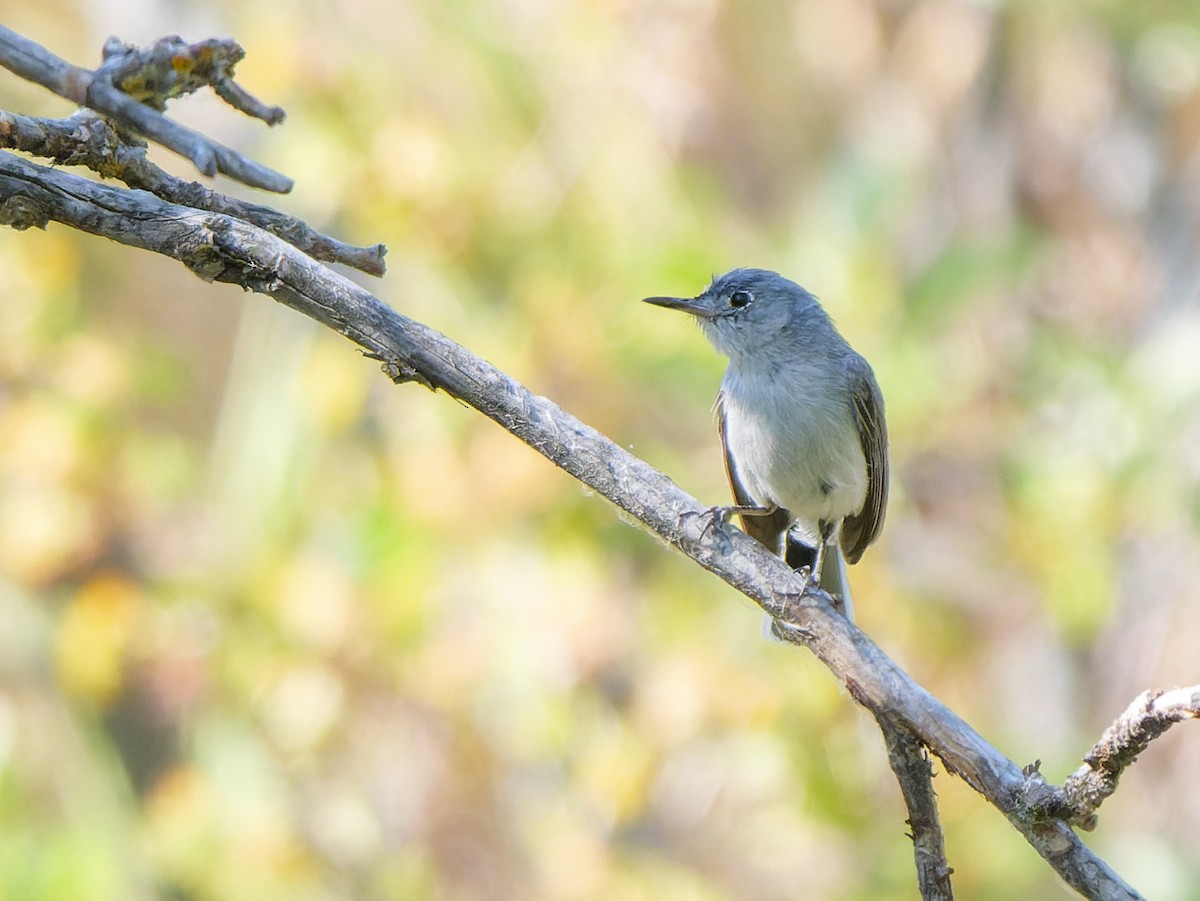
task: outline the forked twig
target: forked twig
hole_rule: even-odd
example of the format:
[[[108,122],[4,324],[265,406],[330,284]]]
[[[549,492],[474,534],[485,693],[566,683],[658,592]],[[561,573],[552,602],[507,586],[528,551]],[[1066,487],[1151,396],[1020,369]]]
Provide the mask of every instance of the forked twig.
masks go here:
[[[210,177],[220,172],[247,185],[279,193],[290,192],[293,180],[163,116],[166,100],[209,86],[238,109],[272,124],[282,121],[283,110],[257,102],[232,81],[232,66],[245,55],[241,47],[230,40],[210,40],[191,45],[176,37],[165,38],[144,52],[111,38],[105,47],[103,64],[94,71],[74,66],[36,43],[0,25],[0,65],[76,103],[102,113],[121,127],[146,137],[191,160],[200,172]]]
[[[1200,718],[1200,684],[1169,690],[1148,690],[1139,695],[1105,731],[1097,743],[1084,758],[1084,763],[1066,780],[1061,788],[1048,784],[1039,776],[1037,763],[1025,769],[1031,779],[1023,802],[1033,818],[1060,819],[1089,831],[1096,827],[1098,807],[1116,790],[1120,776],[1152,742],[1175,724],[1185,720]]]

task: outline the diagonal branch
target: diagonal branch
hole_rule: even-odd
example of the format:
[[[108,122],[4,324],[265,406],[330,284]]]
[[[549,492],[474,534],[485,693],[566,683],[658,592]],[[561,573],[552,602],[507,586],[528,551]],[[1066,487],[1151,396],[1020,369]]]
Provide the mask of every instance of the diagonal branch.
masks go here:
[[[170,204],[143,192],[121,191],[0,152],[0,223],[18,228],[43,227],[49,220],[177,259],[206,280],[230,282],[275,298],[343,334],[385,365],[385,369],[396,381],[415,380],[444,391],[469,404],[602,495],[698,563],[756,601],[769,615],[787,624],[788,640],[804,644],[841,680],[858,703],[906,730],[995,806],[1072,887],[1089,898],[1126,901],[1140,898],[1061,821],[1035,822],[1023,816],[1020,800],[1026,781],[1020,769],[909,676],[858,629],[834,611],[828,596],[818,591],[802,593],[802,583],[786,563],[734,527],[715,528],[709,510],[652,467],[440,333],[399,314],[364,289],[260,229],[233,218]]]

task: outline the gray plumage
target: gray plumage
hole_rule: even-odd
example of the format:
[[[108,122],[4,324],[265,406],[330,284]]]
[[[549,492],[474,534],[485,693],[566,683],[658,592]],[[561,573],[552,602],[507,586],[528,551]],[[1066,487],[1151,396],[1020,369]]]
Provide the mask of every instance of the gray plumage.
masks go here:
[[[710,342],[730,360],[716,403],[728,477],[745,531],[776,553],[787,556],[788,528],[798,529],[815,550],[812,574],[851,608],[842,559],[855,564],[882,529],[888,490],[887,438],[882,396],[870,366],[840,335],[814,295],[772,271],[739,268],[718,278],[696,298],[650,297],[646,302],[694,314]]]

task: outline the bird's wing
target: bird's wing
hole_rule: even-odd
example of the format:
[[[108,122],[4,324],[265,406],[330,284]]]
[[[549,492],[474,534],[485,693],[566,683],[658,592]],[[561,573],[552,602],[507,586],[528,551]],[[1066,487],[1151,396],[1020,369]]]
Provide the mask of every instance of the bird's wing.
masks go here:
[[[887,450],[887,433],[882,395],[872,371],[866,361],[854,353],[846,360],[846,375],[853,402],[856,423],[868,472],[868,483],[865,501],[861,510],[843,520],[840,543],[847,562],[854,563],[858,561],[867,547],[876,540],[882,529],[887,501],[889,481]]]
[[[791,522],[791,513],[778,507],[772,514],[759,516],[741,516],[742,529],[774,553],[782,554],[783,538]],[[735,502],[739,506],[758,506],[765,503],[752,497],[741,480],[729,449],[727,437],[727,422],[723,405],[723,394],[717,394],[716,411],[725,468]]]

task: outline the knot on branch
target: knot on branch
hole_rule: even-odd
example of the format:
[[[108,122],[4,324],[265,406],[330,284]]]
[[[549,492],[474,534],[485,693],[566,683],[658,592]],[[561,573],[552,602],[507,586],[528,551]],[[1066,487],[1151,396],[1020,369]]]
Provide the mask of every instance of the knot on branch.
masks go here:
[[[1022,769],[1022,773],[1025,779],[1018,791],[1014,803],[1014,813],[1025,822],[1037,824],[1055,820],[1073,821],[1078,812],[1072,806],[1068,797],[1062,788],[1048,782],[1040,771],[1041,761],[1036,760]]]
[[[17,230],[26,230],[30,228],[44,229],[50,218],[49,213],[43,205],[36,200],[23,194],[16,193],[4,198],[0,205],[0,225],[9,226]]]
[[[206,223],[209,228],[211,253],[199,253],[185,262],[195,273],[206,280],[237,284],[247,291],[271,295],[285,285],[277,266],[261,263],[237,233],[235,223],[222,217],[210,217]]]
[[[178,36],[169,36],[161,39],[148,49],[141,49],[113,37],[109,38],[102,50],[103,62],[95,74],[139,102],[161,112],[165,109],[168,101],[209,87],[230,105],[273,126],[284,120],[285,112],[279,106],[267,106],[249,95],[233,79],[233,69],[245,56],[245,50],[232,39],[209,39],[190,44]]]
[[[124,179],[131,165],[145,165],[147,142],[134,134],[122,134],[107,121],[86,110],[80,110],[60,124],[64,127],[56,128],[54,120],[41,120],[39,133],[44,139],[43,149],[58,165],[84,165],[106,178]]]
[[[383,371],[388,378],[396,384],[402,384],[412,382],[419,384],[432,391],[436,391],[436,386],[429,378],[415,368],[395,358],[386,358],[380,355],[372,353],[366,353],[367,357],[381,362]]]

